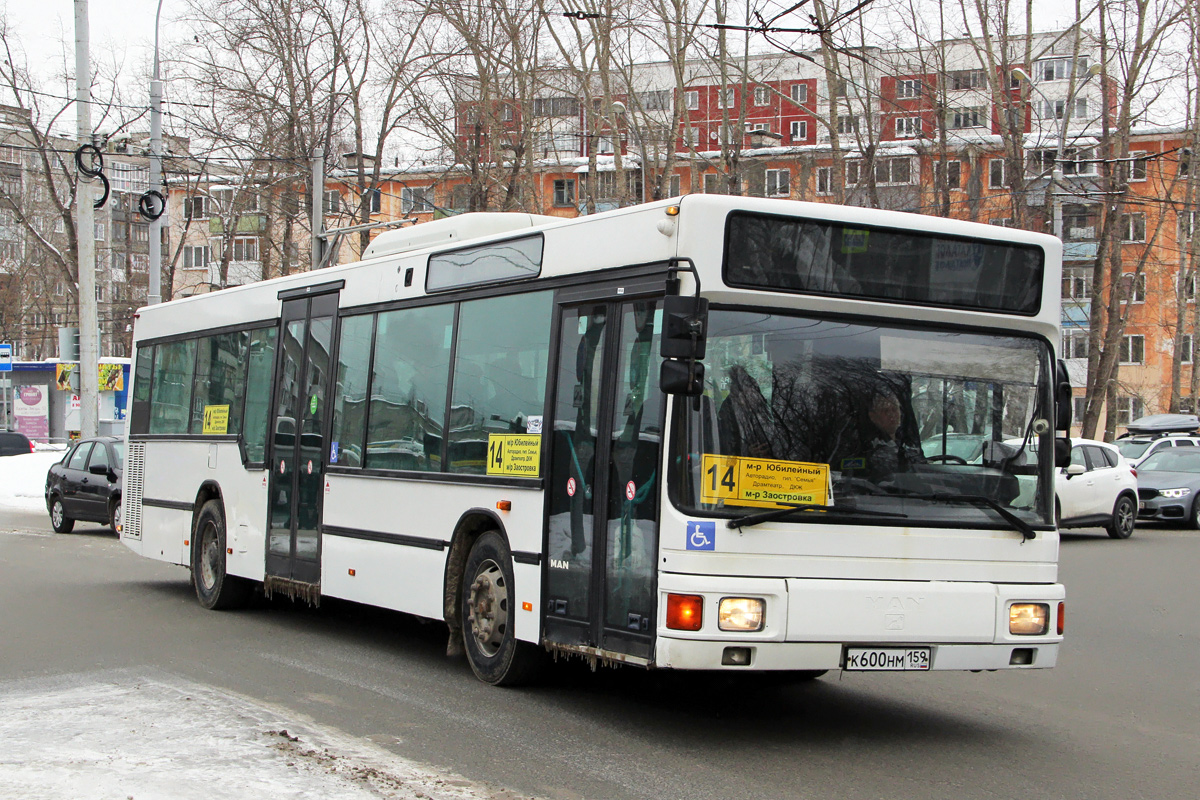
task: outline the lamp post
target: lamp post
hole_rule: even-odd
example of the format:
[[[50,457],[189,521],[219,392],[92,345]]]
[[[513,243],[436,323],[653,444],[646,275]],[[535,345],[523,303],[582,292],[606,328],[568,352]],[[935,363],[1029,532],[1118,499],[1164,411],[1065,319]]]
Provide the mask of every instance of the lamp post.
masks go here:
[[[1066,148],[1067,131],[1071,118],[1072,106],[1078,92],[1091,78],[1100,73],[1102,66],[1098,63],[1090,65],[1084,78],[1071,89],[1064,101],[1063,117],[1059,120],[1057,142],[1054,162],[1047,191],[1052,203],[1052,224],[1053,234],[1061,240],[1063,236],[1062,202],[1058,195],[1058,188],[1062,183],[1064,175],[1061,165]],[[1053,108],[1054,102],[1040,89],[1035,84],[1028,72],[1021,67],[1013,67],[1011,73],[1014,77],[1027,83],[1031,92],[1036,92],[1047,104],[1047,108]]]
[[[150,174],[149,179],[150,189],[161,193],[165,213],[166,195],[162,186],[162,156],[163,148],[161,124],[162,87],[160,76],[159,39],[158,37],[162,0],[159,0],[155,18],[155,41],[152,78],[150,84],[150,122],[151,126],[150,145]],[[161,302],[161,243],[162,215],[150,221],[149,227],[149,268],[147,305],[153,305]]]

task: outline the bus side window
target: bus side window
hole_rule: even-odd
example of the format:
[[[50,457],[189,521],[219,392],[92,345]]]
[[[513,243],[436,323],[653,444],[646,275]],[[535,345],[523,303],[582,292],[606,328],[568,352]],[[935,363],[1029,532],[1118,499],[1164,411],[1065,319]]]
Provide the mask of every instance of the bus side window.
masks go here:
[[[195,364],[196,339],[184,341],[176,341],[157,346],[154,364],[149,434],[186,434],[188,430],[191,394]]]
[[[134,383],[129,412],[129,433],[134,434],[144,434],[149,432],[151,378],[155,346],[138,347],[133,379]]]
[[[243,431],[248,463],[263,463],[265,454],[271,396],[274,380],[275,356],[277,330],[273,327],[254,330],[250,338],[245,409],[243,420]]]

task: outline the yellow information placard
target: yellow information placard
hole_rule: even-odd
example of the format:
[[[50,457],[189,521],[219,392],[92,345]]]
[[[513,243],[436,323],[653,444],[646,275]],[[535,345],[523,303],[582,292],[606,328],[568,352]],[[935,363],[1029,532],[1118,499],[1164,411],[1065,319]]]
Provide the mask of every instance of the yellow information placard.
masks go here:
[[[709,454],[703,454],[702,463],[701,501],[707,504],[771,507],[780,507],[786,504],[807,504],[824,505],[828,503],[830,492],[830,473],[828,464],[746,458]]]
[[[229,413],[230,405],[205,405],[203,415],[203,435],[220,435],[227,434],[228,430]]]
[[[540,477],[540,456],[541,434],[496,434],[488,435],[488,449],[486,474],[527,477]]]

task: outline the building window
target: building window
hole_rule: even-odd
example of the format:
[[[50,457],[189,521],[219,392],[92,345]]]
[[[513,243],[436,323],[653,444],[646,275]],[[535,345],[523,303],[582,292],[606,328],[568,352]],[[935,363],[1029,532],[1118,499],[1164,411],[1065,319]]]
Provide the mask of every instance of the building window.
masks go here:
[[[790,137],[792,142],[807,141],[808,137],[808,126],[806,120],[799,120],[790,122]]]
[[[1146,415],[1144,411],[1145,407],[1144,401],[1140,397],[1132,396],[1119,396],[1117,399],[1117,424],[1123,426],[1128,426],[1132,421]]]
[[[1144,363],[1144,335],[1127,335],[1122,337],[1120,349],[1119,360],[1121,364],[1139,365]]]
[[[905,79],[896,81],[896,99],[910,99],[919,98],[922,94],[923,88],[923,82],[918,79]]]
[[[857,160],[847,160],[845,163],[845,182],[846,186],[854,186],[859,183],[861,170],[861,162]]]
[[[402,187],[401,208],[403,214],[430,212],[434,210],[434,199],[433,186],[423,187]]]
[[[754,89],[754,106],[766,106],[770,105],[771,99],[771,91],[769,87],[763,86],[756,86]]]
[[[986,108],[981,106],[950,109],[947,113],[946,122],[948,128],[956,130],[981,127],[985,127],[987,119]]]
[[[837,120],[837,131],[839,135],[844,135],[857,134],[860,129],[860,118],[856,116],[839,116]]]
[[[728,88],[718,92],[718,108],[727,109],[736,107],[736,88]]]
[[[1092,267],[1068,267],[1063,269],[1062,294],[1064,299],[1087,300],[1091,297],[1094,273]]]
[[[989,218],[988,224],[996,226],[1009,228],[1013,227],[1013,218],[1009,217],[1003,218]]]
[[[681,196],[681,175],[675,174],[669,177],[669,197],[677,197]]]
[[[209,246],[205,245],[184,246],[184,269],[207,269],[210,263],[211,253]]]
[[[1051,58],[1037,61],[1034,66],[1034,77],[1038,82],[1065,80],[1071,76],[1071,58]],[[1087,72],[1089,59],[1083,55],[1076,63],[1076,76],[1079,77]]]
[[[514,119],[514,111],[512,105],[506,103],[501,105],[500,110],[500,120],[504,122],[512,122]]]
[[[823,167],[818,167],[816,171],[816,193],[820,195],[831,194],[833,190],[833,168],[827,166]]]
[[[913,183],[912,161],[908,158],[893,158],[877,159],[874,166],[875,185],[907,185]]]
[[[1090,206],[1072,204],[1062,206],[1063,230],[1063,239],[1069,241],[1095,241],[1097,236],[1098,222],[1094,207]]]
[[[1147,180],[1147,160],[1145,151],[1132,151],[1130,154],[1130,160],[1127,166],[1123,169],[1123,174],[1127,175],[1127,182],[1142,182]]]
[[[208,197],[198,195],[185,198],[184,203],[184,219],[206,219],[208,216]]]
[[[1129,243],[1137,243],[1146,241],[1146,216],[1144,212],[1137,212],[1123,214],[1122,237],[1122,241]]]
[[[705,194],[720,194],[719,183],[721,175],[717,173],[707,173],[703,175],[703,190]]]
[[[233,256],[232,260],[236,262],[258,262],[258,239],[255,237],[235,237],[233,241]]]
[[[367,190],[364,197],[370,214],[380,213],[381,209],[381,190],[376,188]]]
[[[323,209],[324,213],[332,215],[336,215],[340,213],[341,199],[340,193],[336,190],[328,190],[324,192]]]
[[[922,121],[920,117],[902,117],[895,120],[895,136],[898,138],[913,138],[922,136]]]
[[[1189,364],[1192,363],[1192,350],[1193,334],[1185,334],[1181,337],[1180,350],[1180,362]]]
[[[685,106],[687,110],[699,110],[699,94],[698,90],[689,90],[684,93],[685,101]]]
[[[790,195],[790,170],[786,169],[768,169],[765,173],[765,196],[770,197],[786,197]]]
[[[554,193],[553,202],[556,207],[573,207],[575,204],[575,179],[560,179],[554,181]]]
[[[636,100],[642,111],[670,111],[672,108],[672,102],[673,92],[670,90],[659,90],[655,91],[639,92],[635,94]]]
[[[1005,159],[999,158],[989,160],[989,187],[994,189],[1006,187],[1006,163]]]
[[[553,97],[535,98],[533,102],[533,115],[537,117],[579,117],[579,102],[577,98],[566,96],[562,97]]]
[[[799,104],[808,104],[808,84],[804,83],[797,83],[790,86],[790,94],[792,102]]]
[[[1138,273],[1124,273],[1122,276],[1122,282],[1125,296],[1128,302],[1137,303],[1144,303],[1146,298],[1146,275],[1143,271]]]
[[[1085,396],[1076,396],[1072,398],[1073,402],[1073,418],[1074,424],[1080,424],[1085,414],[1087,397]]]
[[[1067,329],[1062,332],[1062,348],[1061,357],[1065,359],[1086,359],[1088,355],[1089,331],[1085,329]]]
[[[94,237],[96,241],[104,241],[107,237],[107,225],[103,222],[94,222]]]
[[[1043,120],[1062,120],[1066,116],[1067,104],[1067,99],[1045,99],[1037,106],[1039,117]],[[1076,97],[1072,112],[1072,116],[1074,120],[1086,119],[1088,114],[1088,103],[1086,97]]]
[[[986,76],[983,70],[959,70],[948,72],[947,77],[947,88],[951,91],[961,91],[982,88],[986,87]]]
[[[940,190],[944,187],[953,190],[961,190],[961,162],[957,160],[945,161],[945,178],[944,183],[942,169],[943,165],[941,161],[937,161],[933,162],[933,171],[934,185],[935,189]]]

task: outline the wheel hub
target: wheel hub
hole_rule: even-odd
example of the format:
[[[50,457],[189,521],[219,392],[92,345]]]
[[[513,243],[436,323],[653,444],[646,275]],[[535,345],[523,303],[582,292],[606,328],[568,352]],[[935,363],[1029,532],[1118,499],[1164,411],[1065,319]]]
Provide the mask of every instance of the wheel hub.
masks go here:
[[[502,573],[498,565],[490,561],[483,564],[471,585],[468,600],[468,620],[471,634],[484,654],[490,657],[498,652],[503,640],[507,627],[507,592]]]

